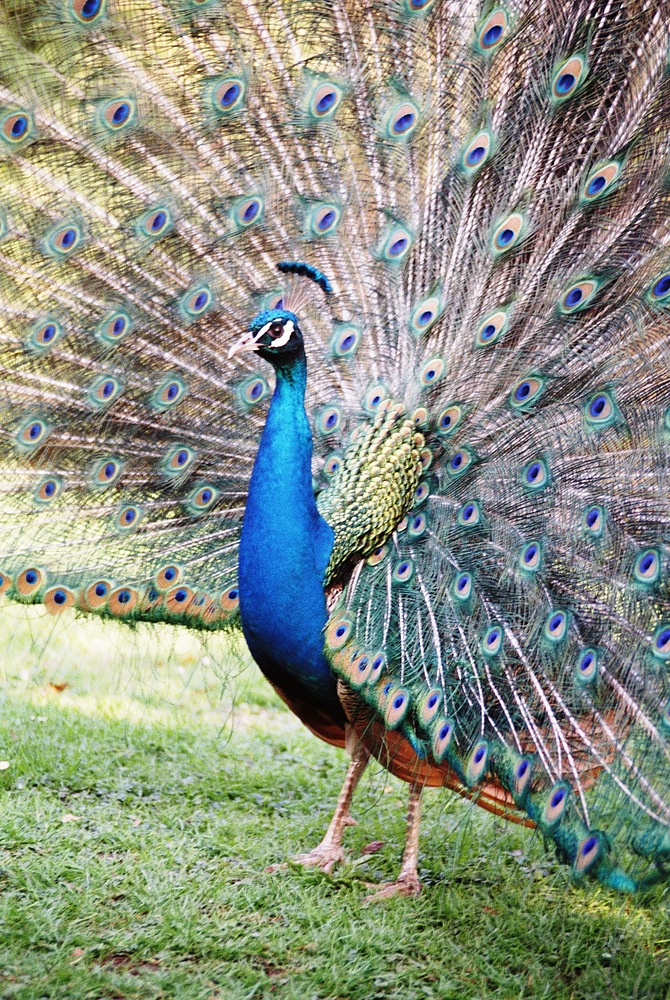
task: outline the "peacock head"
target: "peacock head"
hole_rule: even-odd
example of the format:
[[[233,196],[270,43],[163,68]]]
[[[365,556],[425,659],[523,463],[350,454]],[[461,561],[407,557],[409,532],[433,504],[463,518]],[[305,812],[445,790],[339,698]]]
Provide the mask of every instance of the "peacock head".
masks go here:
[[[248,330],[230,349],[228,355],[229,359],[238,354],[252,352],[256,352],[275,367],[284,366],[296,359],[304,349],[298,318],[293,312],[282,309],[275,309],[262,311],[253,319]]]

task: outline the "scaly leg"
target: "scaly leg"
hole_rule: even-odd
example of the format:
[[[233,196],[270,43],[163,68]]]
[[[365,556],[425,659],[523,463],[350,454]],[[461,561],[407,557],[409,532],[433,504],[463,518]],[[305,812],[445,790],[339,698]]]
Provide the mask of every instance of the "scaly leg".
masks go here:
[[[344,828],[357,822],[349,815],[349,809],[355,789],[369,761],[369,753],[359,742],[352,748],[352,755],[343,786],[339,796],[335,811],[325,835],[320,844],[311,851],[300,855],[295,859],[295,863],[308,867],[313,866],[320,868],[329,874],[336,864],[345,861],[345,856],[341,844]],[[272,865],[265,871],[274,871],[284,866],[282,865]]]
[[[378,891],[363,900],[364,905],[385,900],[397,895],[418,896],[421,890],[421,885],[417,870],[422,786],[413,782],[410,786],[407,819],[407,833],[401,868],[396,881],[382,886]]]

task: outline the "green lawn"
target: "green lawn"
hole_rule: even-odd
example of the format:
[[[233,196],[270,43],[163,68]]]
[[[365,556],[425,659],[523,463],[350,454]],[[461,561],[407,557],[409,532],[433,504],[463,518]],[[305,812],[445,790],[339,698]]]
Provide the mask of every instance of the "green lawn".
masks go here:
[[[402,847],[406,791],[400,783],[371,767],[356,795],[353,812],[360,824],[346,833],[351,862],[332,877],[291,867],[269,875],[265,867],[315,845],[325,829],[343,777],[346,757],[309,736],[283,707],[243,656],[222,642],[212,643],[204,658],[196,640],[168,630],[132,632],[98,622],[53,624],[41,611],[2,611],[6,623],[0,637],[0,759],[10,765],[0,772],[0,996],[28,1000],[40,998],[178,998],[204,1000],[271,997],[310,1000],[394,998],[661,998],[670,996],[670,892],[660,888],[643,898],[625,898],[592,884],[576,888],[536,835],[502,823],[441,791],[426,793],[421,865],[425,888],[421,898],[363,908],[367,883],[395,876]],[[373,841],[384,841],[377,854],[361,853]]]

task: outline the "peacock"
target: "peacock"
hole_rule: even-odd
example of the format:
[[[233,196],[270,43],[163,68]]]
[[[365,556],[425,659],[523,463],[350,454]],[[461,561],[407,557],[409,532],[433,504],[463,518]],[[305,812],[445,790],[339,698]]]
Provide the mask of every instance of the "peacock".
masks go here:
[[[254,660],[285,703],[318,738],[349,751],[350,764],[331,824],[320,845],[297,860],[330,872],[344,857],[342,842],[354,790],[371,757],[409,785],[407,838],[399,876],[377,896],[416,895],[421,793],[425,786],[444,786],[498,816],[537,829],[575,876],[630,893],[666,878],[670,860],[670,14],[645,0],[492,0],[4,0],[0,10],[0,587],[4,600],[43,605],[47,611],[242,633]]]

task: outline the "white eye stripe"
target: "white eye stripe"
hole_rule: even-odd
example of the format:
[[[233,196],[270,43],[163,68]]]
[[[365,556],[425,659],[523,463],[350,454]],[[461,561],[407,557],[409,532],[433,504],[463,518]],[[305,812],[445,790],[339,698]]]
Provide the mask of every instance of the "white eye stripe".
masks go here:
[[[285,322],[282,336],[278,339],[273,341],[271,346],[274,348],[282,347],[288,343],[294,330],[294,325],[293,321],[289,320]]]
[[[273,323],[268,322],[259,330],[254,339],[256,341],[266,333],[267,333]]]

